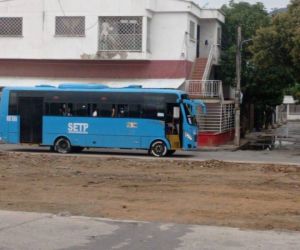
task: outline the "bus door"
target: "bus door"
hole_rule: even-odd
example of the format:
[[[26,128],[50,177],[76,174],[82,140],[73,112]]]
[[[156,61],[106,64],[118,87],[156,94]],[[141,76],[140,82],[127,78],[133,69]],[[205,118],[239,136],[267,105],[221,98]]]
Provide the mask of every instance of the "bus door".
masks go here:
[[[37,97],[20,97],[19,99],[19,103],[20,127],[20,142],[23,143],[41,143],[42,141],[42,129],[43,107],[43,98]]]
[[[168,139],[170,142],[172,149],[177,149],[181,148],[182,128],[182,117],[179,104],[167,104],[166,126],[166,135]]]

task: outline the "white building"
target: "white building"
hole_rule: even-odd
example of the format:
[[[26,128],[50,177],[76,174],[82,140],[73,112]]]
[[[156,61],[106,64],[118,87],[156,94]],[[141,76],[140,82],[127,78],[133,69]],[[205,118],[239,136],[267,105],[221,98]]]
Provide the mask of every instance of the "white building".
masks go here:
[[[0,86],[13,85],[31,85],[47,83],[54,84],[67,81],[78,82],[99,82],[118,86],[123,84],[142,83],[148,87],[169,87],[178,88],[189,78],[199,80],[213,78],[213,67],[218,64],[221,35],[221,26],[224,21],[224,15],[218,10],[202,9],[192,1],[178,0],[16,0],[14,1],[0,1]]]
[[[203,98],[207,105],[208,115],[199,119],[202,131],[208,133],[203,136],[202,144],[216,144],[232,136],[233,118],[233,101],[224,101],[222,82],[218,81],[207,81],[215,78],[220,57],[220,47],[222,32],[222,25],[225,21],[224,16],[219,10],[207,9],[201,9],[194,1],[180,0],[18,0],[0,1],[0,87],[12,85],[35,85],[46,84],[57,85],[63,82],[77,82],[100,83],[116,87],[138,84],[145,87],[166,88],[178,88],[185,89],[194,98]]]

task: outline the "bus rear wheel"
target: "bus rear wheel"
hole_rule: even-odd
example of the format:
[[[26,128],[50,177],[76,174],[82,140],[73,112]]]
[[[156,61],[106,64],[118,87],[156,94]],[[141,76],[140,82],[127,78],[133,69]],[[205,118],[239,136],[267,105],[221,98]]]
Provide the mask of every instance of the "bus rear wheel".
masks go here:
[[[149,152],[152,156],[157,157],[163,157],[167,155],[168,150],[166,144],[162,141],[155,141],[151,146]]]
[[[60,138],[58,139],[57,139],[54,145],[54,147],[55,151],[59,153],[64,154],[70,153],[72,148],[71,145],[70,141],[68,139],[64,138]]]

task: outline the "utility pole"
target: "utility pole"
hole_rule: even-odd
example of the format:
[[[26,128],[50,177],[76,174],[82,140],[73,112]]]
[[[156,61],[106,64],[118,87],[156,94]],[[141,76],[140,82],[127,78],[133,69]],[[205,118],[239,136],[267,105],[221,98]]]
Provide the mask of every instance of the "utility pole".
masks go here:
[[[237,42],[236,61],[236,82],[235,101],[235,144],[236,146],[240,146],[240,121],[241,113],[240,109],[241,89],[241,49],[242,37],[241,32],[241,28],[239,25],[237,32]]]

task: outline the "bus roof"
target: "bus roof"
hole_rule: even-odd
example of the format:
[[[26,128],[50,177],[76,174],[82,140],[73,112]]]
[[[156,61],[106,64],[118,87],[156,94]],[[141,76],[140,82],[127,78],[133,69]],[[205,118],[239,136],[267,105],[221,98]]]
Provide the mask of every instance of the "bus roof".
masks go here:
[[[147,88],[142,88],[142,86],[138,85],[132,85],[122,88],[111,88],[105,85],[101,84],[62,84],[57,87],[49,85],[40,85],[33,87],[6,87],[2,90],[6,90],[5,89],[10,91],[14,90],[33,91],[59,91],[66,92],[70,91],[77,92],[105,92],[138,93],[151,93],[172,94],[176,94],[178,95],[185,94],[185,92],[180,90],[172,89]]]

